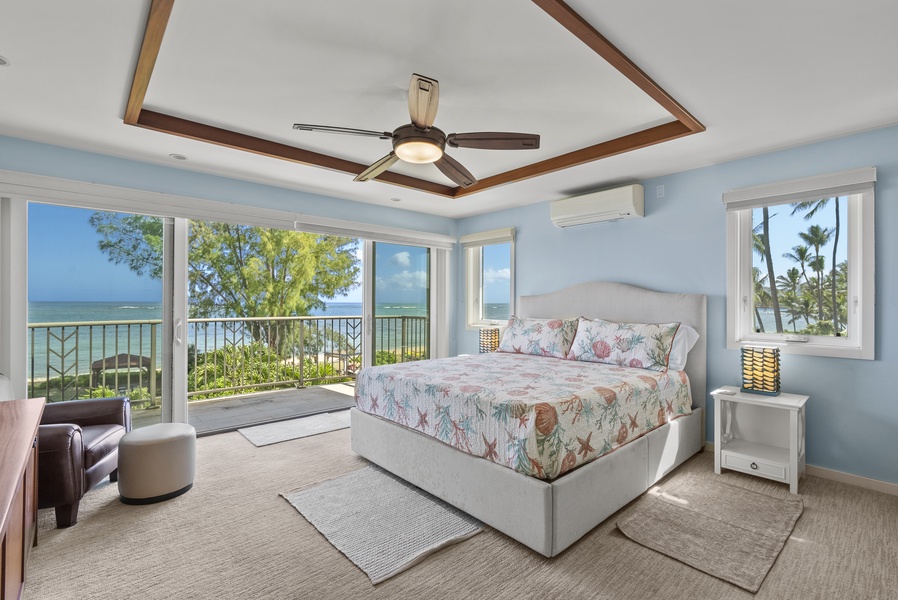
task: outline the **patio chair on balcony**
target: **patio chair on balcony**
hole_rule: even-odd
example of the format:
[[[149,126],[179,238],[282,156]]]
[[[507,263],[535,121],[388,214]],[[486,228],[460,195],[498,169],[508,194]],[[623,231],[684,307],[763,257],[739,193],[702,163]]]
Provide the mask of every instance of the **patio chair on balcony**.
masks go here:
[[[127,397],[116,397],[49,403],[45,407],[38,434],[38,508],[55,508],[58,529],[76,524],[80,501],[87,492],[107,476],[114,482],[117,478],[119,440],[131,429],[130,403]]]

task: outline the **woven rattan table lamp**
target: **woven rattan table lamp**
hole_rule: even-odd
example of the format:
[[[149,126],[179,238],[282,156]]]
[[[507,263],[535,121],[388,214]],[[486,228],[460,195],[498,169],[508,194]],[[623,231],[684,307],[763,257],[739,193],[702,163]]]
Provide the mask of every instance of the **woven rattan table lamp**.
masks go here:
[[[499,346],[499,328],[486,328],[480,329],[479,336],[479,353],[487,353],[494,352]]]
[[[780,394],[780,349],[767,347],[742,347],[742,380],[741,391],[751,393],[775,396]]]

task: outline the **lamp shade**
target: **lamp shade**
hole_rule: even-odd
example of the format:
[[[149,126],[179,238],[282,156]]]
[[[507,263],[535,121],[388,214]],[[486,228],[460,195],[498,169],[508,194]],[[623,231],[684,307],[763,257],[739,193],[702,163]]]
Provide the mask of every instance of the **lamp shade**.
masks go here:
[[[499,345],[499,328],[486,328],[480,329],[479,336],[479,353],[489,353],[495,351]]]
[[[780,348],[758,347],[742,347],[742,383],[741,390],[745,392],[775,396],[780,393]]]

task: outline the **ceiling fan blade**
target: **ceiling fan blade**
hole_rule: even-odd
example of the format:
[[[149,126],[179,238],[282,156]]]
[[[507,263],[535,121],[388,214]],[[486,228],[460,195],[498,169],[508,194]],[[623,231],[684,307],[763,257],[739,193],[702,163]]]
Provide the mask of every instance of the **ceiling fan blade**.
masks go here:
[[[355,177],[353,181],[364,182],[375,178],[390,167],[400,159],[392,150],[388,155],[380,159],[371,165],[361,173]]]
[[[439,97],[439,84],[437,80],[417,74],[413,74],[409,85],[409,111],[412,124],[421,129],[429,129],[433,125],[437,112]]]
[[[382,139],[391,139],[393,135],[389,132],[381,132],[369,130],[319,125],[304,124],[298,123],[293,125],[293,128],[297,130],[317,132],[321,132],[360,136],[375,137]]]
[[[449,134],[446,141],[447,145],[454,147],[502,150],[511,150],[538,149],[540,144],[540,135],[534,134],[503,132],[473,132],[471,133],[459,133]]]
[[[469,187],[477,183],[477,179],[463,166],[457,161],[444,153],[441,158],[434,163],[437,168],[447,177],[463,188]]]

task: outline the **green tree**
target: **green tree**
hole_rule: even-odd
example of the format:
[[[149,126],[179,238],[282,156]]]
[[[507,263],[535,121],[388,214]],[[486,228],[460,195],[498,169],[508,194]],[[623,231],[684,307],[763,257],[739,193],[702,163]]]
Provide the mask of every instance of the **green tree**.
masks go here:
[[[801,273],[798,268],[793,267],[787,270],[785,276],[781,275],[777,277],[777,288],[783,292],[782,301],[787,307],[790,313],[790,323],[793,327],[793,332],[796,332],[796,323],[798,319],[799,303],[798,291],[801,284]]]
[[[760,305],[766,305],[770,300],[770,296],[766,282],[768,278],[767,274],[763,274],[760,269],[756,267],[752,267],[753,284],[755,300],[754,305],[754,310],[756,325],[756,333],[765,333],[765,329],[759,309]]]
[[[784,331],[779,303],[778,293],[771,250],[769,233],[770,231],[770,215],[767,205],[762,208],[762,222],[753,230],[753,248],[755,252],[762,256],[765,260],[767,271],[765,278],[768,283],[769,291],[766,295],[769,299],[774,313],[776,331],[780,333]]]
[[[357,241],[352,238],[247,226],[190,221],[188,271],[191,311],[195,317],[271,317],[305,315],[315,308],[324,308],[326,299],[344,294],[356,286],[360,268],[356,253]],[[99,247],[115,264],[127,264],[136,274],[162,278],[162,220],[157,218],[108,212],[96,212],[89,221],[101,237]]]
[[[832,231],[827,228],[816,225],[811,225],[806,232],[799,232],[799,236],[805,244],[814,249],[814,257],[809,261],[809,265],[816,274],[815,291],[818,307],[818,321],[824,320],[823,283],[823,272],[825,269],[825,258],[820,252],[821,248],[828,243],[832,235]]]
[[[806,283],[810,283],[806,271],[806,267],[811,257],[809,247],[804,245],[801,245],[792,247],[792,252],[783,254],[783,258],[787,258],[799,264],[801,274]]]
[[[838,197],[834,197],[835,217],[835,222],[834,227],[831,233],[833,238],[832,261],[832,267],[830,279],[830,299],[833,306],[832,317],[834,330],[838,335],[839,329],[839,311],[837,308],[837,253],[840,235],[840,202]],[[793,209],[791,214],[793,215],[800,211],[807,211],[803,219],[810,220],[818,211],[824,208],[828,205],[830,198],[820,198],[820,199],[804,201],[792,204]]]
[[[148,275],[155,279],[162,279],[163,220],[159,218],[136,215],[128,215],[106,211],[97,211],[90,216],[89,223],[101,237],[98,246],[100,250],[108,255],[110,261],[116,264],[125,264],[139,276]]]

